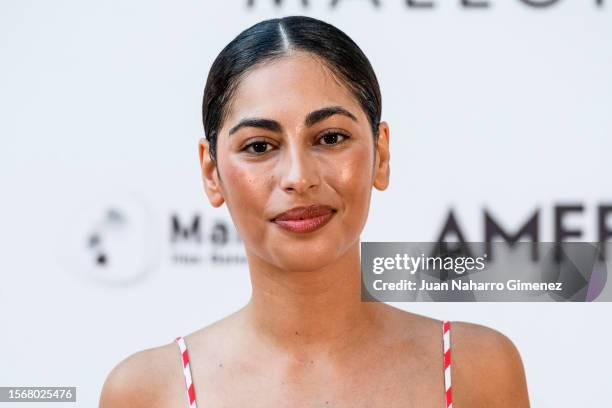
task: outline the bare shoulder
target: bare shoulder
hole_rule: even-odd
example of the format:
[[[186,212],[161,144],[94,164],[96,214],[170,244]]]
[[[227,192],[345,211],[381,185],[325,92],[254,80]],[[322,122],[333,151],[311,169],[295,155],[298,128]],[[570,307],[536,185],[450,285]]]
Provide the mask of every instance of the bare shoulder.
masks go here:
[[[485,326],[464,322],[451,322],[451,369],[454,405],[461,407],[513,407],[517,408],[529,407],[529,403],[524,369],[520,354],[513,342],[505,335],[495,330]]]
[[[177,343],[173,341],[168,344],[140,351],[129,356],[117,364],[108,375],[102,388],[100,399],[100,408],[121,408],[125,407],[136,408],[144,407],[151,408],[175,406],[180,406],[185,403],[186,393],[181,354]],[[228,347],[228,339],[237,336],[227,336],[240,322],[240,314],[236,311],[228,316],[183,337],[189,352],[189,358],[191,370],[195,369],[204,376],[210,367],[210,363]]]
[[[116,408],[129,407],[133,408],[146,407],[154,408],[171,405],[171,401],[182,397],[178,393],[181,389],[180,352],[177,345],[173,343],[140,351],[127,357],[116,365],[108,375],[102,388],[100,399],[100,408]]]

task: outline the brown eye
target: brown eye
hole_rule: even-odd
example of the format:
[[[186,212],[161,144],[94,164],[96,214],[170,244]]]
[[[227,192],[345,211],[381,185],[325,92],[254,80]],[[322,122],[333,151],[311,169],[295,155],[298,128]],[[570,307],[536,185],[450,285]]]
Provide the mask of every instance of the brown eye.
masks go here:
[[[256,141],[245,146],[242,150],[256,155],[260,155],[268,151],[269,143],[264,141]]]
[[[338,132],[329,132],[322,136],[319,140],[325,141],[324,145],[334,145],[339,143],[343,141],[349,137]]]

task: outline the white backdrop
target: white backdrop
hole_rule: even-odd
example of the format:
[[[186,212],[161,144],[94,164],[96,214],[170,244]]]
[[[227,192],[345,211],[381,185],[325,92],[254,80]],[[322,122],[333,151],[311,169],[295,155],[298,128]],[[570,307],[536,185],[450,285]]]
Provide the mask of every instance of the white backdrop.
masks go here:
[[[307,9],[296,0],[275,8],[273,1],[259,0],[249,9],[246,1],[1,1],[0,10],[0,386],[77,385],[77,407],[96,406],[104,378],[116,363],[135,351],[166,343],[228,314],[247,302],[251,290],[245,265],[234,262],[225,266],[207,261],[213,252],[238,257],[241,249],[230,229],[229,243],[213,244],[210,235],[230,225],[226,210],[209,208],[199,181],[197,142],[202,133],[200,112],[203,87],[209,67],[220,49],[243,29],[265,18],[302,13],[333,23],[350,35],[369,56],[382,85],[383,117],[391,125],[391,187],[385,192],[375,192],[363,241],[435,241],[449,209],[454,210],[469,241],[482,241],[483,209],[488,209],[505,228],[516,230],[539,208],[541,241],[553,240],[553,207],[560,204],[581,204],[585,211],[567,217],[567,225],[583,230],[583,240],[596,241],[596,206],[612,203],[610,184],[612,141],[612,10],[606,1],[564,0],[551,7],[535,9],[518,0],[489,0],[490,8],[470,9],[457,0],[434,1],[433,9],[414,9],[401,0],[359,1],[311,1]],[[407,303],[396,306],[433,317],[487,324],[510,336],[523,355],[533,407],[602,407],[608,400],[610,353],[608,352],[610,304],[508,303],[485,304]],[[201,242],[193,234],[173,239],[173,216],[184,229],[199,217]]]

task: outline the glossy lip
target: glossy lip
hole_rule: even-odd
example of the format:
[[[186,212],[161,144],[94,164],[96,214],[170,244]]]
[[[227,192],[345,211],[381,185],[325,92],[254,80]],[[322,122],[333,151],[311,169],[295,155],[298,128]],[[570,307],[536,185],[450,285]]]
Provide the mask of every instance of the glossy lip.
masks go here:
[[[294,232],[298,232],[302,233],[315,231],[328,223],[336,212],[336,210],[329,206],[325,205],[313,204],[315,205],[296,207],[279,214],[271,220],[273,222],[282,228]]]

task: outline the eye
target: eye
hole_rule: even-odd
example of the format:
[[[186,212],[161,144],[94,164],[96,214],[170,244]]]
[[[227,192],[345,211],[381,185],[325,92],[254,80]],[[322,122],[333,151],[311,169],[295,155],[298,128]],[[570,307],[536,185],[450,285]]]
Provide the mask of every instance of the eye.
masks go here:
[[[349,138],[348,136],[343,134],[336,131],[331,131],[329,132],[324,134],[319,140],[325,141],[324,145],[335,145]]]
[[[271,147],[271,144],[265,141],[257,141],[250,143],[243,148],[242,151],[246,151],[249,153],[256,155],[260,155],[267,152],[269,150],[268,147]]]

